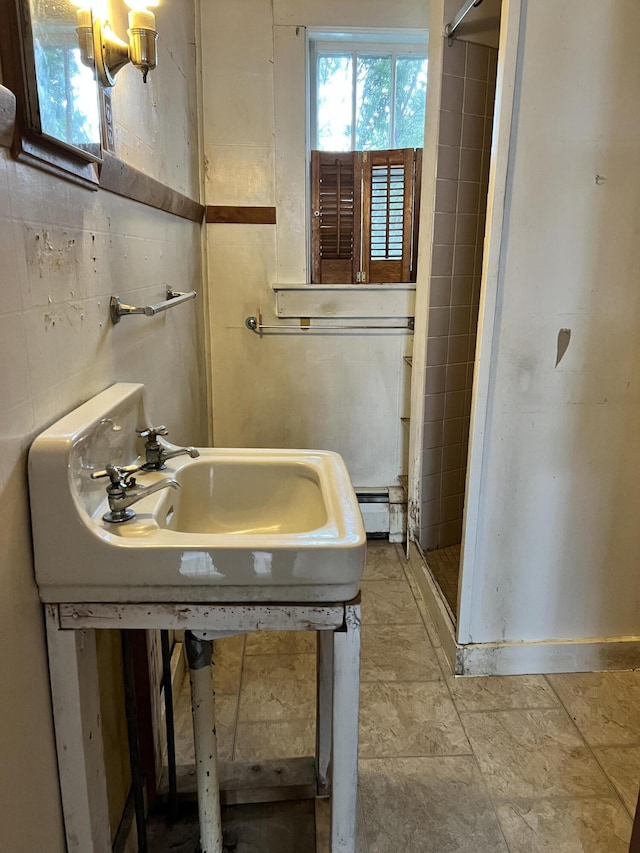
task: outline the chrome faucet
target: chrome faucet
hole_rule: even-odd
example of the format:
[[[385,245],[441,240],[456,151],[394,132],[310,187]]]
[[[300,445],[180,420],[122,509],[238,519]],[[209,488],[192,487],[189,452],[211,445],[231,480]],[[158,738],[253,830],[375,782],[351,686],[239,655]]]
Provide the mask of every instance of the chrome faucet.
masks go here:
[[[146,462],[140,467],[145,471],[156,470],[163,470],[166,466],[166,461],[177,456],[185,454],[196,459],[199,455],[199,451],[193,447],[186,447],[164,446],[157,440],[157,436],[164,436],[168,435],[168,429],[164,426],[152,427],[137,430],[137,434],[142,438],[146,438],[145,449]]]
[[[135,512],[130,509],[131,505],[146,497],[167,487],[177,489],[181,485],[174,479],[168,478],[147,486],[138,486],[133,474],[141,468],[135,465],[125,466],[118,466],[111,464],[107,464],[104,470],[95,471],[91,475],[92,480],[109,476],[111,482],[106,488],[110,511],[103,515],[103,520],[110,523],[122,523],[135,517]]]

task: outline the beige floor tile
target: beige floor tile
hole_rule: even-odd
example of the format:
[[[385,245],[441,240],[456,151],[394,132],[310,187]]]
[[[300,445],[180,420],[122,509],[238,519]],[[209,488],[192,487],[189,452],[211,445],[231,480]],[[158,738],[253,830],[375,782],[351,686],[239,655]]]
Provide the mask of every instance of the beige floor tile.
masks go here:
[[[437,656],[443,670],[446,682],[459,712],[492,711],[518,709],[559,708],[559,703],[557,697],[543,676],[497,676],[475,677],[454,677],[449,663],[442,649],[437,649]]]
[[[223,853],[316,853],[315,832],[315,810],[313,800],[305,800],[241,804],[222,808],[223,838],[224,844]],[[192,842],[159,851],[153,848],[153,853],[200,853],[202,847]],[[207,852],[215,849],[213,844],[206,847]]]
[[[187,672],[175,704],[174,723],[175,729],[176,761],[178,765],[194,763],[193,730],[189,676]],[[217,694],[215,699],[216,719],[216,731],[218,739],[218,753],[221,760],[230,761],[232,758],[238,702],[237,696]]]
[[[368,541],[367,548],[366,566],[363,579],[366,580],[387,580],[404,581],[404,573],[394,544],[387,542]]]
[[[472,752],[447,690],[442,682],[406,683],[379,683],[371,682],[361,684],[360,721],[360,758],[467,754]]]
[[[238,720],[245,722],[303,719],[313,717],[315,713],[315,688],[316,656],[311,654],[247,655],[244,660],[243,676],[240,698]]]
[[[593,746],[608,746],[640,743],[640,671],[630,672],[580,673],[549,676],[549,681],[572,717],[587,742]]]
[[[237,729],[234,760],[275,759],[315,755],[315,723],[313,719],[305,720],[290,720],[282,722],[263,722],[239,723]]]
[[[421,624],[399,625],[372,625],[364,624],[362,628],[361,667],[361,681],[430,681],[442,679],[442,674],[425,628]]]
[[[450,757],[373,759],[360,761],[359,784],[369,853],[476,853],[508,853],[497,819],[489,801],[483,781],[472,756]]]
[[[331,802],[330,798],[322,798],[316,800],[315,808],[316,822],[316,853],[331,853],[330,823],[331,819]],[[364,819],[363,819],[361,799],[359,797],[357,815],[356,840],[356,853],[368,853],[368,849],[365,836]]]
[[[618,801],[614,799],[539,800],[502,803],[496,810],[511,853],[627,853],[631,829],[631,821]]]
[[[614,747],[595,749],[594,753],[608,777],[618,792],[630,814],[635,814],[640,786],[640,746],[629,747]]]
[[[562,796],[612,796],[611,787],[588,749],[563,710],[515,710],[486,713],[461,713],[461,719],[490,791],[496,799],[535,798]]]
[[[240,634],[235,636],[214,641],[214,679],[216,694],[238,694],[240,683],[245,636]]]
[[[268,654],[303,653],[315,653],[316,647],[316,633],[312,631],[261,631],[249,633],[246,637],[245,655]]]
[[[363,581],[361,585],[362,601],[362,620],[364,624],[416,624],[421,622],[420,614],[407,581],[398,582],[394,581]]]

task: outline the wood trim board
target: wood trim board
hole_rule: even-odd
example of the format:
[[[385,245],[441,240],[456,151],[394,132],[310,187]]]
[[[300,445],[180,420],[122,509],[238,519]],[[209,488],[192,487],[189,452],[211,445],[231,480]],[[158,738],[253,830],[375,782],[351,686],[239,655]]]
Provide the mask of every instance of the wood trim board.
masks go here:
[[[24,137],[16,144],[15,133],[16,111],[17,107],[15,95],[5,86],[0,85],[0,146],[13,148],[13,154],[19,161],[47,171],[56,176],[87,187],[92,190],[100,188],[191,221],[202,222],[205,210],[203,205],[176,190],[153,178],[105,151],[102,163],[83,163],[83,175],[66,171],[61,164],[67,156],[63,151],[52,144],[39,146],[36,152],[29,140]]]
[[[100,169],[99,184],[100,188],[195,222],[202,222],[205,208],[198,202],[140,171],[114,156],[104,152]]]
[[[211,224],[276,224],[276,208],[271,206],[238,206],[206,205],[206,223]]]
[[[143,626],[148,629],[203,630],[213,630],[211,620],[215,615],[215,630],[241,632],[256,630],[308,630],[337,629],[344,624],[344,605],[340,603],[312,605],[265,603],[240,605],[217,603],[209,605],[185,603],[178,604],[172,603],[127,604],[113,603],[63,603],[58,606],[60,615],[59,622],[61,628],[75,630],[79,628],[109,628],[126,629]]]

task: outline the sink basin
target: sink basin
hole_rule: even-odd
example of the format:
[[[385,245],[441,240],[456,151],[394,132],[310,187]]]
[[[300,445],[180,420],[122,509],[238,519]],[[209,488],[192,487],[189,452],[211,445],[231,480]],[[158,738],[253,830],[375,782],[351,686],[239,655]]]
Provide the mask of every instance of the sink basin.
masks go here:
[[[165,523],[168,529],[192,533],[211,533],[233,535],[273,535],[302,534],[321,529],[327,524],[328,516],[322,489],[321,477],[316,467],[318,457],[308,453],[291,459],[273,452],[259,456],[255,453],[229,450],[221,452],[203,450],[200,458],[180,468],[175,475],[182,488],[171,496],[172,506]]]
[[[91,480],[91,473],[109,464],[141,464],[142,443],[135,429],[150,423],[146,415],[144,385],[119,383],[102,392],[46,430],[34,441],[28,458],[36,577],[43,602],[100,601],[135,602],[158,601],[210,602],[217,601],[333,601],[350,599],[357,593],[365,559],[365,533],[357,501],[343,459],[334,452],[307,450],[200,448],[199,458],[180,456],[168,461],[165,471],[136,474],[139,485],[149,485],[166,478],[175,478],[182,488],[161,490],[134,504],[135,519],[112,525],[101,518],[108,508],[104,480]]]

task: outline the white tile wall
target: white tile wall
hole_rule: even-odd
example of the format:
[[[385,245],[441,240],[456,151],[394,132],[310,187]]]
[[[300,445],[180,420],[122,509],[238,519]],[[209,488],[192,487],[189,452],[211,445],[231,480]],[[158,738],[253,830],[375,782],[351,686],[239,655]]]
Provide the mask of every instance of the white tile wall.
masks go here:
[[[5,850],[61,853],[65,849],[60,814],[42,617],[33,576],[26,464],[28,445],[38,432],[81,402],[116,381],[141,381],[151,387],[151,415],[169,426],[173,439],[194,445],[206,441],[200,226],[105,192],[93,192],[13,161],[6,149],[0,148],[0,537],[0,640],[3,652],[0,680],[0,800],[0,846]],[[164,30],[161,64],[145,89],[137,71],[124,68],[117,84],[117,117],[132,144],[125,147],[127,158],[137,167],[196,197],[198,168],[195,114],[195,67],[192,53],[193,3],[166,5],[158,13],[158,27]],[[132,317],[113,327],[108,316],[108,301],[112,291],[128,302],[159,301],[167,283],[198,291],[200,298],[157,318]],[[34,794],[37,798],[37,820],[33,820]]]

